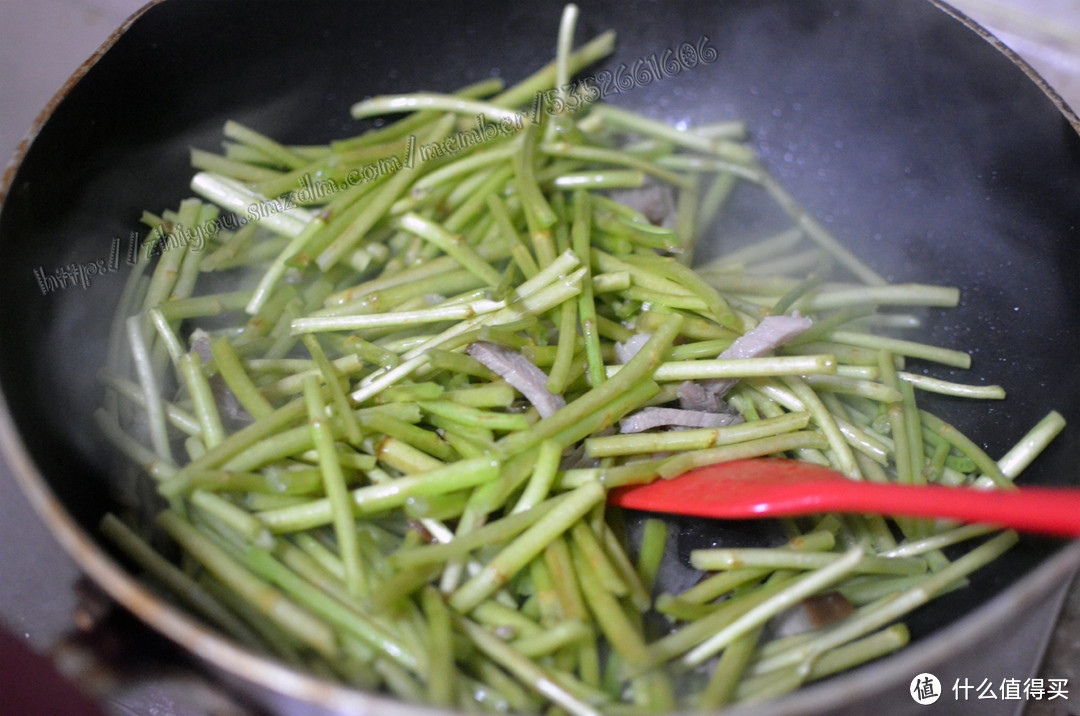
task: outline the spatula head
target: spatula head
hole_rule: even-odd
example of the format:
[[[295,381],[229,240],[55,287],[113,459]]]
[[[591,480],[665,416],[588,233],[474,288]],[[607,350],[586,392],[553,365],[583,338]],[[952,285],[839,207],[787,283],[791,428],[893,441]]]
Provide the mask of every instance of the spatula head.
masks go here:
[[[730,461],[702,467],[669,480],[658,480],[650,484],[615,488],[609,493],[608,502],[628,509],[719,518],[741,518],[754,517],[766,512],[772,513],[771,506],[779,500],[789,502],[793,499],[805,500],[812,509],[813,495],[805,494],[803,487],[808,483],[822,481],[845,481],[843,475],[829,468],[805,462],[781,458],[761,458]]]

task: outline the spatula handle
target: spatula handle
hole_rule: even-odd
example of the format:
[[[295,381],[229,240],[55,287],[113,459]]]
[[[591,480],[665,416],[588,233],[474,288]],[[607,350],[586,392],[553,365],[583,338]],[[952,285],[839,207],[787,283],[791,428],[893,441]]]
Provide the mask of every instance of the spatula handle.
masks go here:
[[[858,512],[910,517],[954,519],[970,523],[986,523],[1028,532],[1067,537],[1080,537],[1080,491],[1067,489],[1029,488],[1014,490],[993,490],[869,483],[846,484],[832,481],[815,485],[805,484],[799,487],[817,492],[815,496],[798,495],[794,489],[786,500],[775,494],[770,500],[769,515],[805,514],[809,511],[832,512]]]
[[[875,483],[849,480],[829,468],[785,459],[750,459],[702,467],[669,480],[612,489],[608,496],[609,503],[636,510],[722,519],[736,519],[803,515],[831,512],[867,513],[920,518],[942,518],[1014,528],[1022,531],[1069,537],[1080,536],[1080,489],[1029,488],[1001,490]]]
[[[938,517],[958,519],[962,522],[995,525],[1060,537],[1080,537],[1080,490],[1033,487],[1013,490],[981,489],[954,487],[862,483],[857,486],[830,483],[822,486],[821,507],[823,512],[868,512],[909,517]],[[774,504],[774,508],[782,509],[782,504]]]

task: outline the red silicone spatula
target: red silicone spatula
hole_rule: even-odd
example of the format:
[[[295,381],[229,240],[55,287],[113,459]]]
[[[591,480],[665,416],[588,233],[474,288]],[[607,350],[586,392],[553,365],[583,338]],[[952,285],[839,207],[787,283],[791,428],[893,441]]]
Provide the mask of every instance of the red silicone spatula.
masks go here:
[[[813,464],[788,459],[768,458],[731,461],[696,469],[671,479],[660,479],[650,484],[613,488],[609,494],[608,503],[643,511],[727,519],[802,515],[829,512],[852,512],[928,518],[950,518],[966,522],[992,524],[1024,531],[1060,536],[1080,536],[1080,489],[1029,488],[998,490],[852,482],[836,471]]]

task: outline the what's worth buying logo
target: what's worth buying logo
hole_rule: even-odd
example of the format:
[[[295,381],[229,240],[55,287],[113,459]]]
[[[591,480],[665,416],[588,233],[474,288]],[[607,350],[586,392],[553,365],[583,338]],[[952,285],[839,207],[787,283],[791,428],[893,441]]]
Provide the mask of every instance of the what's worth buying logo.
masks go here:
[[[924,672],[913,678],[910,684],[910,692],[915,702],[921,705],[928,705],[934,703],[940,698],[942,691],[941,684],[939,680],[935,675]]]

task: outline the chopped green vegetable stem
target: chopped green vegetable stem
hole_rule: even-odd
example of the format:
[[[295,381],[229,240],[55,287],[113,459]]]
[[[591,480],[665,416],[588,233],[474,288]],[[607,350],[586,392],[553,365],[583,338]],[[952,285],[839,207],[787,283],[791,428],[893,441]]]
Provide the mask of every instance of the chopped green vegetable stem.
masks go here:
[[[913,309],[959,307],[957,287],[890,283],[847,248],[758,163],[742,120],[679,128],[602,100],[603,70],[584,80],[573,75],[613,51],[612,32],[573,48],[579,8],[568,4],[559,25],[553,61],[510,88],[490,77],[451,93],[422,91],[373,97],[352,105],[354,117],[388,116],[385,125],[322,145],[285,144],[230,120],[223,155],[192,149],[192,194],[172,210],[141,215],[151,233],[124,286],[100,377],[106,393],[93,422],[118,453],[141,469],[168,504],[157,524],[179,549],[178,568],[116,517],[105,517],[101,531],[190,608],[243,644],[318,676],[446,709],[590,716],[705,710],[769,699],[898,649],[910,638],[898,619],[940,594],[964,588],[971,573],[1007,550],[1017,537],[985,525],[958,525],[874,515],[827,515],[779,523],[788,543],[699,549],[668,520],[638,518],[606,503],[608,489],[663,479],[727,460],[786,455],[871,481],[1008,489],[1065,426],[1052,411],[1000,459],[919,404],[926,391],[955,399],[1004,400],[1002,386],[933,377],[905,364],[925,361],[966,370],[976,352],[881,335],[930,323]],[[697,256],[729,239],[727,204],[735,221],[746,191],[755,192],[789,228],[692,267]],[[719,56],[705,38],[611,75],[617,88],[649,83],[679,60],[684,71]],[[766,622],[818,597],[851,608],[832,623],[776,638]],[[686,552],[701,580],[681,593],[670,593],[668,561]],[[799,324],[809,316],[810,328],[774,341],[769,327]],[[666,424],[627,433],[651,414]]]

